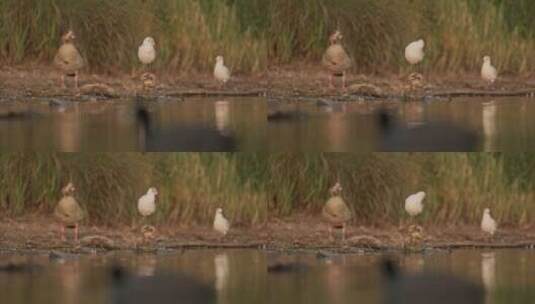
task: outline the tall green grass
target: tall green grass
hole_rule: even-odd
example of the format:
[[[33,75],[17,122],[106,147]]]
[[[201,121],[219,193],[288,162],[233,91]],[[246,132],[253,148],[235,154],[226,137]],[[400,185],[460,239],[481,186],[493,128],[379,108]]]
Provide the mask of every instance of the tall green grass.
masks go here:
[[[444,153],[432,154],[381,153],[367,154],[318,154],[209,153],[103,154],[0,154],[0,211],[8,216],[19,216],[29,213],[50,214],[61,195],[59,189],[71,179],[79,189],[78,197],[88,216],[87,222],[111,224],[136,222],[140,220],[136,210],[137,198],[146,192],[149,185],[159,188],[158,211],[153,218],[154,222],[188,225],[210,223],[216,207],[222,207],[233,221],[244,225],[259,224],[274,218],[281,218],[298,214],[319,214],[328,196],[328,188],[338,180],[342,183],[346,200],[355,214],[355,223],[371,225],[395,224],[406,217],[403,208],[404,200],[409,194],[422,190],[427,192],[423,221],[433,224],[447,224],[478,223],[484,208],[489,207],[496,218],[503,224],[515,227],[527,225],[535,219],[535,170],[535,154]]]
[[[71,28],[77,33],[79,48],[93,70],[113,71],[119,69],[127,70],[139,66],[137,59],[137,48],[146,36],[153,36],[157,42],[158,56],[155,68],[179,73],[183,71],[204,70],[213,67],[217,55],[224,55],[227,61],[227,65],[236,71],[256,72],[266,67],[267,52],[266,39],[260,34],[253,34],[249,28],[241,25],[236,8],[221,1],[147,0],[113,0],[2,0],[0,5],[0,59],[9,63],[21,63],[33,60],[50,61],[57,50],[62,33]]]
[[[328,35],[336,29],[341,29],[345,37],[344,43],[355,62],[354,73],[399,72],[408,68],[403,58],[403,49],[411,41],[422,37],[428,42],[427,57],[424,65],[428,72],[442,73],[479,70],[483,55],[490,55],[501,71],[513,74],[528,74],[535,66],[535,22],[532,17],[535,12],[535,6],[531,0],[414,0],[408,1],[392,0],[139,0],[1,0],[0,5],[0,61],[13,64],[31,61],[50,62],[58,46],[61,33],[71,27],[78,33],[80,49],[90,64],[90,69],[103,71],[128,70],[138,66],[136,55],[137,47],[146,35],[152,35],[156,38],[159,57],[154,68],[174,73],[211,70],[216,55],[222,54],[233,70],[241,72],[263,72],[271,65],[291,64],[295,62],[318,63],[326,47]]]

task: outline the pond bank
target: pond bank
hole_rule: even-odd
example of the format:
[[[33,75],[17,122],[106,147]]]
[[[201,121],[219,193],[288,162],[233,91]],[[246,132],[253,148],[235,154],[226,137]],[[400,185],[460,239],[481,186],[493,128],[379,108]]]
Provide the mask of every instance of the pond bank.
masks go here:
[[[140,97],[153,98],[222,97],[268,97],[274,100],[325,99],[341,101],[385,100],[406,101],[419,101],[448,100],[464,97],[487,97],[491,98],[510,97],[535,97],[535,78],[530,76],[523,77],[509,76],[500,77],[495,85],[489,86],[480,79],[477,73],[459,76],[455,75],[428,75],[424,73],[423,78],[414,80],[409,73],[401,74],[377,75],[348,74],[348,87],[345,91],[340,88],[340,79],[336,83],[337,89],[330,89],[327,84],[327,75],[321,67],[314,67],[310,65],[285,67],[274,67],[267,72],[255,75],[235,75],[225,88],[220,88],[209,72],[184,75],[158,74],[154,89],[144,90],[140,77],[141,72],[134,72],[130,74],[102,75],[82,73],[79,92],[72,88],[73,84],[68,81],[69,88],[64,89],[59,86],[60,75],[53,67],[43,65],[7,67],[0,68],[0,101],[57,98],[75,101],[111,100],[119,98]]]
[[[52,217],[29,216],[21,219],[9,219],[5,218],[0,221],[0,252],[63,251],[77,253],[86,253],[104,251],[126,250],[151,253],[156,253],[163,250],[216,249],[247,248],[293,251],[305,250],[314,251],[327,251],[335,253],[356,253],[393,251],[418,252],[433,250],[444,250],[478,248],[485,249],[518,248],[535,249],[535,232],[531,229],[500,229],[495,237],[491,239],[481,233],[478,226],[454,226],[443,228],[423,226],[422,230],[415,233],[413,228],[418,226],[404,224],[400,226],[368,227],[352,225],[347,229],[347,237],[344,242],[338,238],[335,242],[329,238],[328,227],[318,217],[302,216],[281,220],[275,219],[267,223],[253,227],[233,227],[226,237],[222,238],[210,229],[210,225],[190,227],[182,226],[156,226],[157,232],[152,238],[144,239],[140,232],[140,225],[111,227],[80,225],[80,244],[73,241],[61,242],[59,235],[59,228]]]

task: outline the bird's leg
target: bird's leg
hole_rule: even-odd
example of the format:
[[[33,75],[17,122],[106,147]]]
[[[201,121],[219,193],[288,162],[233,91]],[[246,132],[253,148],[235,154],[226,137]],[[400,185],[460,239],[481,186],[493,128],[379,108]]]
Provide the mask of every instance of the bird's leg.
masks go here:
[[[346,87],[346,73],[344,72],[342,74],[342,78],[343,88],[345,91]]]
[[[332,232],[332,228],[333,227],[329,226],[329,238],[331,241],[334,240]]]
[[[74,74],[75,88],[78,89],[78,72],[75,72]]]
[[[75,242],[78,242],[78,224],[77,222],[74,226],[74,232]]]
[[[332,74],[329,74],[329,87],[330,89],[334,89],[333,80],[333,78]]]
[[[61,225],[61,239],[62,241],[66,241],[65,233],[65,229],[64,225]]]
[[[64,90],[66,87],[65,78],[65,74],[62,74],[61,79],[61,86]]]
[[[345,241],[345,237],[346,231],[345,223],[343,224],[342,225],[342,241]]]

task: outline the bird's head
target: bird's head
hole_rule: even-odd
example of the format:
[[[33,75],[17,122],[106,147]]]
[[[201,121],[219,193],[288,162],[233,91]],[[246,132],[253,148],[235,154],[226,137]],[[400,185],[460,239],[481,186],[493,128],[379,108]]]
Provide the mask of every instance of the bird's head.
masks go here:
[[[76,36],[73,30],[68,30],[62,37],[61,39],[63,43],[66,43],[74,41],[76,38]]]
[[[418,44],[421,48],[425,47],[425,41],[423,39],[419,39],[417,42]]]
[[[155,196],[158,195],[158,191],[157,190],[155,187],[151,187],[148,189],[148,193],[149,193]]]
[[[489,208],[485,208],[484,210],[484,214],[486,215],[490,215],[490,209]]]
[[[490,63],[491,61],[491,60],[490,56],[484,56],[483,59],[484,63]]]
[[[216,57],[216,63],[220,63],[223,64],[224,62],[224,60],[223,56],[219,55]]]
[[[330,44],[335,44],[342,40],[343,38],[343,36],[339,30],[337,30],[332,34],[331,35],[329,39]]]
[[[66,186],[62,188],[62,194],[65,195],[72,195],[76,190],[72,182],[69,182]]]
[[[155,45],[155,41],[152,37],[148,36],[150,37],[146,37],[143,42],[143,44],[152,46],[153,48]]]
[[[216,210],[216,214],[221,215],[222,215],[223,211],[222,208],[217,208]]]

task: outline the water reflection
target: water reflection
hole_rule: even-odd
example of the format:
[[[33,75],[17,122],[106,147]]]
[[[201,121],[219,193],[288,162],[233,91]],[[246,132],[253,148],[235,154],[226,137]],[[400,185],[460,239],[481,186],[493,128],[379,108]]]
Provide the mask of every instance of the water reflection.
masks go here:
[[[52,262],[47,255],[0,255],[1,263],[12,261],[18,263],[43,265],[40,271],[13,273],[0,272],[0,288],[2,303],[18,304],[49,303],[109,303],[105,299],[120,296],[132,303],[160,303],[158,297],[166,295],[170,297],[179,293],[190,295],[194,299],[200,293],[189,293],[195,290],[207,295],[212,294],[217,301],[196,303],[268,304],[273,303],[381,303],[385,291],[379,266],[383,257],[379,255],[334,255],[326,259],[307,252],[279,255],[275,260],[286,265],[301,265],[298,271],[290,271],[282,273],[272,273],[267,271],[270,260],[263,251],[246,250],[212,251],[208,250],[193,250],[182,253],[169,253],[161,255],[138,255],[131,253],[115,253],[108,256],[82,256],[66,260],[61,264]],[[475,250],[449,252],[449,254],[435,253],[393,256],[400,262],[403,277],[419,278],[424,273],[464,279],[462,280],[485,286],[487,303],[529,303],[535,295],[531,287],[535,285],[535,252],[527,250],[503,250],[498,253],[485,253]],[[121,284],[110,276],[110,269],[117,261],[125,267],[128,279]],[[424,289],[416,289],[423,293]]]
[[[490,304],[494,303],[492,296],[492,292],[494,291],[496,283],[496,257],[494,252],[487,253],[481,253],[481,271],[482,281],[484,286],[486,290],[486,304]]]
[[[219,254],[215,255],[214,259],[215,273],[215,289],[220,293],[227,287],[229,274],[229,263],[227,254],[223,253],[224,254]]]
[[[0,103],[0,150],[47,150],[72,151],[140,151],[138,123],[136,113],[135,100],[126,100],[109,102],[101,101],[71,102],[58,99],[43,101]],[[259,98],[217,100],[207,99],[198,99],[159,101],[143,101],[151,118],[155,129],[161,130],[174,129],[190,130],[191,126],[214,133],[218,132],[223,135],[232,134],[238,142],[238,149],[248,151],[261,149],[258,143],[265,142],[266,113],[265,102]],[[189,137],[202,141],[197,134],[186,133]]]
[[[482,120],[483,129],[484,137],[484,151],[495,151],[494,137],[496,136],[497,129],[496,124],[496,117],[497,107],[495,101],[491,101],[488,103],[483,103]]]
[[[470,137],[470,141],[464,141],[457,147],[446,149],[450,151],[462,150],[467,151],[510,151],[521,150],[526,151],[535,150],[535,121],[529,119],[535,112],[535,104],[528,99],[517,98],[496,100],[492,101],[474,98],[465,100],[418,102],[371,101],[367,102],[304,101],[294,102],[269,102],[269,113],[277,113],[279,117],[287,117],[292,119],[268,121],[268,147],[270,151],[335,151],[340,152],[363,151],[390,151],[409,150],[397,144],[390,148],[385,148],[385,142],[407,142],[406,138],[410,139],[408,146],[418,139],[428,137],[430,144],[429,151],[444,150],[444,144],[455,144],[455,139],[461,137]],[[374,113],[383,108],[391,113],[396,122],[392,132],[395,140],[388,139],[378,123]],[[298,112],[299,115],[284,115]]]
[[[230,105],[228,101],[217,101],[214,103],[215,111],[215,121],[217,129],[218,130],[224,135],[229,135],[230,133]]]

